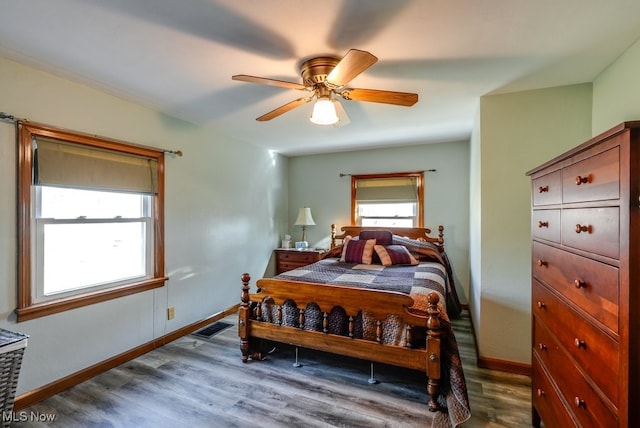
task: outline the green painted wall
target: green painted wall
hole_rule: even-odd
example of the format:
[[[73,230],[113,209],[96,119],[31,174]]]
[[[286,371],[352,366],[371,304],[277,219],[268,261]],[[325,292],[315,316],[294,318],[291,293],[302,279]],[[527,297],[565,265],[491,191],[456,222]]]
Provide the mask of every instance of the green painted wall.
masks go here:
[[[482,253],[481,249],[482,239],[482,193],[481,189],[482,183],[481,129],[480,111],[478,108],[470,140],[470,196],[469,229],[470,231],[469,242],[470,249],[469,254],[469,270],[470,274],[469,283],[469,301],[470,315],[474,326],[481,326],[481,317],[482,265]]]
[[[599,75],[593,82],[593,119],[592,132],[594,136],[624,121],[640,120],[640,41],[637,41],[619,58]]]
[[[311,245],[328,246],[330,223],[342,225],[349,223],[350,180],[338,173],[374,173],[436,168],[438,172],[426,174],[426,226],[443,224],[461,298],[470,304],[481,357],[528,363],[530,359],[530,186],[524,172],[622,121],[640,119],[640,41],[589,84],[483,97],[470,141],[286,158],[217,134],[214,129],[204,129],[70,81],[0,58],[1,110],[31,120],[151,146],[184,150],[184,158],[167,158],[166,242],[168,283],[164,288],[23,323],[15,324],[15,164],[15,132],[12,124],[0,123],[0,327],[31,334],[18,393],[30,390],[176,329],[237,302],[238,276],[248,270],[255,278],[273,271],[267,260],[285,232],[297,237],[301,231],[292,225],[299,207],[311,206],[317,226],[308,230]],[[176,306],[176,320],[165,321],[166,306]],[[74,351],[78,342],[87,344],[82,355]],[[114,340],[99,340],[106,335]]]
[[[299,207],[310,206],[316,225],[307,230],[307,239],[312,246],[328,247],[330,243],[330,225],[335,223],[338,227],[350,224],[351,179],[348,175],[340,178],[340,174],[360,174],[417,171],[431,169],[438,171],[425,173],[425,226],[437,231],[438,224],[445,227],[445,244],[455,272],[455,279],[460,299],[466,302],[468,294],[469,259],[469,143],[464,141],[436,144],[426,144],[388,149],[377,149],[293,157],[289,159],[289,231],[295,241],[301,238],[301,230],[293,225]]]
[[[480,227],[470,229],[474,246],[471,293],[474,297],[471,308],[478,344],[480,357],[523,363],[530,363],[530,181],[525,172],[591,137],[591,83],[569,86],[481,97],[480,124],[476,132],[479,136],[474,138],[472,152],[480,159],[474,158],[474,179],[480,181],[473,186],[481,195],[473,194],[472,223]]]
[[[0,58],[0,109],[15,116],[55,126],[159,148],[183,150],[184,157],[166,157],[165,228],[166,272],[170,280],[161,288],[21,323],[15,322],[16,292],[16,165],[15,128],[12,123],[0,122],[0,328],[28,333],[30,337],[19,380],[18,393],[29,391],[102,361],[239,303],[242,272],[249,272],[255,277],[264,276],[271,253],[287,224],[287,158],[274,155],[253,145],[231,140],[216,133],[215,129],[204,129],[85,86]],[[175,319],[166,321],[166,311],[169,306],[175,307]]]

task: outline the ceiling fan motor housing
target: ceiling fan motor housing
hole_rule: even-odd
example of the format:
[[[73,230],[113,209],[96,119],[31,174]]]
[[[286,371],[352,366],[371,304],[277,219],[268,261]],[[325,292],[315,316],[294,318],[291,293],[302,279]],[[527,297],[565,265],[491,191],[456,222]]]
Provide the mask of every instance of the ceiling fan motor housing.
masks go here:
[[[313,87],[324,86],[328,74],[333,70],[340,60],[340,58],[332,57],[318,57],[305,61],[301,66],[301,74],[304,84]]]

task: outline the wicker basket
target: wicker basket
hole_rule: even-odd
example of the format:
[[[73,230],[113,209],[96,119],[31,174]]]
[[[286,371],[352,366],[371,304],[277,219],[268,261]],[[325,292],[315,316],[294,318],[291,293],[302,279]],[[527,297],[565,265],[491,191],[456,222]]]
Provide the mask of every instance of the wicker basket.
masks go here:
[[[27,343],[27,335],[0,329],[0,410],[2,413],[2,428],[9,428],[12,418],[11,413],[13,410],[14,401],[22,359]]]

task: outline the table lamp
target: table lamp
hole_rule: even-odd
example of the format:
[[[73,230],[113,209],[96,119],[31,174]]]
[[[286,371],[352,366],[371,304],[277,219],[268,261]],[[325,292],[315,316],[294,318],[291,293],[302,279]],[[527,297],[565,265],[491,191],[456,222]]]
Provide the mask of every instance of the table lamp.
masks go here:
[[[296,248],[307,248],[308,244],[306,240],[306,227],[309,226],[315,225],[311,212],[309,207],[299,208],[298,216],[294,224],[296,226],[302,226],[302,240],[296,243]]]

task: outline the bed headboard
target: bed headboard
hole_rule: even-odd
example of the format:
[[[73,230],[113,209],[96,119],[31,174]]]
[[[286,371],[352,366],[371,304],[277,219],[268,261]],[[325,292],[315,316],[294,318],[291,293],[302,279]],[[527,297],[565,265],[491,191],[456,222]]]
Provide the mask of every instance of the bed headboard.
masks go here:
[[[341,244],[335,241],[341,241],[347,236],[359,236],[360,230],[379,230],[390,231],[395,235],[406,237],[413,239],[425,239],[423,240],[437,244],[441,251],[444,250],[444,228],[441,224],[438,228],[438,237],[430,237],[431,230],[427,228],[414,228],[392,227],[378,227],[348,226],[344,226],[339,229],[343,232],[340,234],[337,233],[337,229],[335,224],[331,224],[331,249]]]

